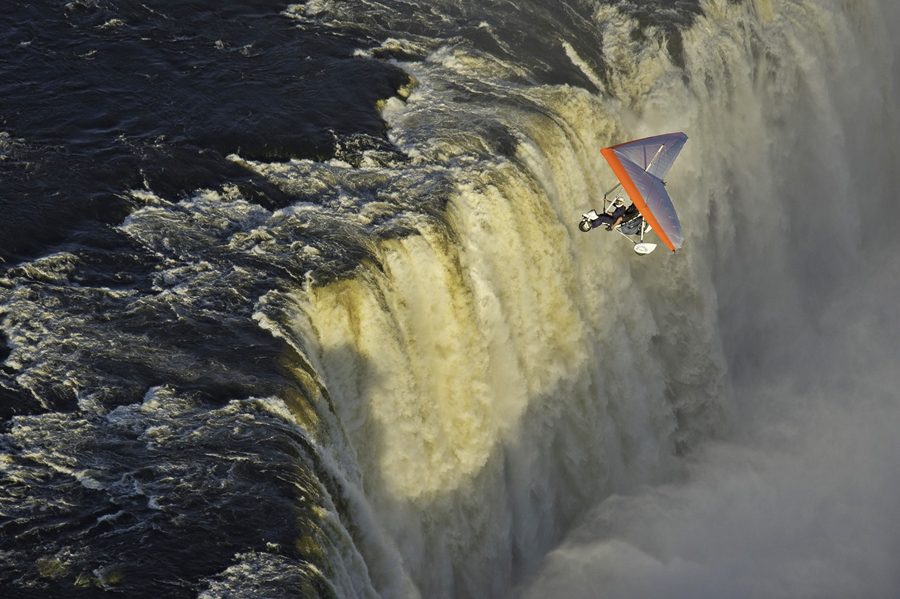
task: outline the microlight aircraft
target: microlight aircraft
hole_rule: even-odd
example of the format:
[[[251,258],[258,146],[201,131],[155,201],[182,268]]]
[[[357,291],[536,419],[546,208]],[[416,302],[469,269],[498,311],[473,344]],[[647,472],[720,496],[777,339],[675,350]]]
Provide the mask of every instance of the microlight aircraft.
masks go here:
[[[611,208],[625,205],[620,195],[610,201],[609,196],[619,189],[624,189],[631,202],[619,219],[609,222],[610,218],[593,210],[583,215],[578,228],[586,233],[601,224],[607,224],[608,229],[614,229],[633,243],[634,251],[642,256],[656,250],[656,244],[644,241],[645,234],[653,230],[661,242],[670,250],[674,252],[682,247],[684,241],[679,220],[672,201],[666,189],[664,179],[687,140],[686,133],[676,132],[626,142],[601,149],[601,153],[609,164],[618,180],[618,184],[604,194],[604,214],[609,213]]]

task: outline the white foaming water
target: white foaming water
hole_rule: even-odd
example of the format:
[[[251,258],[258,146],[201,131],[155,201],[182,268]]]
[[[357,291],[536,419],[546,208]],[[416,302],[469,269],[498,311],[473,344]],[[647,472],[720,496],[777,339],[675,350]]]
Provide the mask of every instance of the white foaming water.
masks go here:
[[[307,288],[297,296],[293,338],[311,362],[333,402],[345,439],[326,460],[344,483],[359,531],[355,534],[375,591],[386,596],[497,596],[541,566],[520,591],[527,596],[644,596],[649,595],[838,596],[858,585],[877,597],[897,588],[880,559],[865,560],[870,551],[890,556],[900,537],[887,527],[867,538],[878,514],[896,515],[896,503],[862,489],[862,481],[885,480],[877,492],[898,498],[896,479],[885,475],[894,448],[888,423],[897,423],[886,356],[895,355],[896,343],[873,327],[886,303],[858,289],[878,283],[880,294],[896,297],[897,268],[878,280],[858,264],[862,248],[877,250],[886,227],[866,228],[870,212],[896,214],[884,194],[898,182],[886,167],[896,154],[897,118],[889,111],[895,55],[879,19],[897,23],[896,13],[876,13],[874,3],[756,1],[738,4],[722,0],[704,3],[705,16],[684,34],[686,73],[671,64],[659,42],[630,35],[637,24],[606,5],[595,12],[609,66],[607,98],[568,87],[522,87],[522,69],[459,47],[440,49],[424,62],[405,65],[420,82],[405,105],[393,99],[384,110],[394,142],[412,158],[411,164],[365,169],[360,176],[411,182],[410,195],[436,177],[454,182],[444,222],[406,215],[404,224],[420,234],[379,243],[353,279]],[[691,138],[668,183],[684,222],[688,243],[682,253],[637,259],[620,239],[577,232],[576,220],[612,182],[597,149],[621,139],[683,129]],[[867,410],[851,417],[844,401],[859,390]],[[730,429],[734,444],[702,444],[709,436]],[[347,179],[341,209],[359,204]],[[581,522],[561,547],[539,562],[577,520]],[[497,135],[510,137],[512,152],[496,150]],[[886,129],[871,157],[870,133]],[[864,386],[858,379],[865,364],[873,366]],[[844,501],[863,508],[848,519]],[[295,175],[316,178],[307,163]],[[679,452],[701,447],[686,463]],[[859,349],[867,360],[838,349]]]

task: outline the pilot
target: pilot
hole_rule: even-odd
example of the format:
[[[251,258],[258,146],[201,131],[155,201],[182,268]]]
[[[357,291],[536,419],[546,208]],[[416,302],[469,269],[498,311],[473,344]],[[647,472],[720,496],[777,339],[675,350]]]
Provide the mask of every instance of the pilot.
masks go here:
[[[601,224],[605,225],[607,231],[611,231],[613,227],[617,226],[622,222],[626,210],[625,203],[622,197],[617,197],[611,205],[612,210],[599,215],[597,218],[591,221],[591,228],[599,227]]]

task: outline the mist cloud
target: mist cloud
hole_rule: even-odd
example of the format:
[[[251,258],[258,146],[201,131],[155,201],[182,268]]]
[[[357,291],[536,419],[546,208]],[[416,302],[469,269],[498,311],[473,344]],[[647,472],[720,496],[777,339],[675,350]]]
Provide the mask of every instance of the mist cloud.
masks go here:
[[[900,550],[900,477],[898,473],[900,407],[892,397],[857,398],[846,397],[814,400],[815,408],[805,404],[790,418],[762,426],[749,444],[721,444],[710,447],[693,462],[688,483],[652,489],[636,496],[616,496],[600,504],[562,546],[549,555],[540,574],[523,595],[527,597],[895,597],[900,585],[900,571],[895,567]]]

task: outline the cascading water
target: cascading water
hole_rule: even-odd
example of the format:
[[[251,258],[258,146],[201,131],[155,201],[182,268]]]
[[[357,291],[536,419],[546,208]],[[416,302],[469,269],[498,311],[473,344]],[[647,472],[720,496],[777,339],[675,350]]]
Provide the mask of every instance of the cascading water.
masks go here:
[[[497,594],[531,567],[578,513],[596,498],[672,477],[674,449],[694,446],[697,432],[723,431],[719,417],[730,408],[717,339],[724,339],[732,380],[743,403],[788,373],[810,386],[793,355],[819,339],[808,332],[822,317],[817,301],[858,269],[862,211],[881,210],[891,168],[858,170],[854,155],[865,156],[866,139],[854,131],[896,121],[886,109],[884,81],[871,81],[870,94],[845,93],[844,83],[864,77],[847,59],[848,52],[875,73],[870,57],[892,59],[872,6],[707,2],[698,21],[683,33],[683,70],[651,40],[635,38],[636,23],[613,6],[595,11],[609,83],[599,96],[567,88],[519,86],[515,67],[460,48],[442,48],[406,67],[420,83],[405,105],[389,104],[385,112],[394,140],[418,164],[441,164],[454,184],[446,226],[416,226],[422,235],[382,245],[370,267],[351,281],[308,291],[300,301],[298,323],[333,395],[362,473],[366,494],[419,590],[427,596]],[[692,247],[678,256],[627,265],[605,239],[573,233],[573,215],[610,183],[599,174],[596,152],[626,130],[634,137],[679,128],[691,132],[692,143],[669,182],[691,231]],[[494,129],[508,132],[516,149],[501,158],[485,141]],[[592,596],[597,588],[591,575],[579,579],[566,570],[562,588]],[[601,80],[569,45],[566,53],[591,81]],[[815,260],[827,260],[830,275],[824,278],[811,267]],[[784,581],[770,592],[808,591]],[[744,433],[745,409],[734,426]],[[848,197],[866,198],[848,208]],[[612,565],[603,575],[617,579]]]
[[[892,465],[897,417],[891,307],[900,279],[891,229],[900,126],[892,102],[899,61],[890,30],[900,16],[890,1],[730,0],[495,4],[315,1],[287,7],[271,31],[287,45],[300,33],[301,81],[317,81],[354,107],[344,71],[398,91],[377,106],[388,128],[385,141],[368,113],[348,109],[358,126],[324,130],[324,108],[306,107],[304,159],[274,161],[250,143],[198,161],[197,171],[221,167],[225,181],[178,198],[159,190],[166,178],[144,172],[124,196],[134,209],[105,236],[80,241],[3,271],[0,281],[5,351],[0,391],[28,397],[34,406],[4,427],[0,507],[13,524],[3,576],[17,591],[112,590],[238,595],[374,597],[592,596],[891,596],[900,586],[890,567],[900,536],[894,524],[900,490]],[[578,218],[615,183],[597,150],[625,139],[678,130],[690,138],[667,182],[684,225],[685,249],[639,258],[616,236],[577,231]],[[227,52],[230,73],[261,76],[272,64],[241,62],[273,51],[242,28],[235,39],[203,40],[193,52]],[[90,31],[124,36],[148,15],[105,5]],[[0,158],[24,156],[30,140],[0,137]],[[158,136],[142,151],[190,155]],[[178,22],[150,9],[163,33]],[[164,46],[194,42],[177,28]],[[351,58],[329,38],[354,47]]]
[[[365,494],[390,546],[375,545],[364,554],[397,553],[404,559],[401,572],[369,569],[378,590],[392,595],[408,575],[424,596],[500,594],[550,547],[570,522],[596,498],[644,482],[664,479],[675,454],[717,428],[725,402],[722,362],[714,332],[714,303],[697,276],[690,254],[629,266],[625,257],[599,239],[578,234],[573,216],[610,181],[597,176],[597,149],[610,141],[621,119],[596,96],[570,87],[523,87],[514,80],[515,68],[467,48],[439,48],[422,61],[405,65],[419,83],[405,102],[392,99],[384,109],[393,140],[413,160],[405,167],[328,166],[352,190],[358,178],[439,176],[449,182],[452,192],[442,220],[406,217],[416,235],[381,243],[353,279],[308,288],[294,298],[293,322],[285,336],[298,340],[329,392],[349,442],[349,454],[335,457],[349,471],[360,470]],[[309,176],[307,164],[277,167],[283,186]],[[497,153],[495,131],[507,137],[505,155]],[[675,176],[671,185],[689,190],[685,178]],[[248,165],[269,172],[269,165]]]

